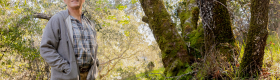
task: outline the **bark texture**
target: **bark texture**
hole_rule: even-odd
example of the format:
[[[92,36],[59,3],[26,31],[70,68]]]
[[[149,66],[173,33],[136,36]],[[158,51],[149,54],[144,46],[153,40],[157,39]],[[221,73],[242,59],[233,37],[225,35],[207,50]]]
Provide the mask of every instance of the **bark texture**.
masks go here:
[[[49,20],[52,16],[50,15],[45,14],[41,13],[35,13],[31,16],[35,18],[36,18]]]
[[[190,56],[188,56],[188,50],[186,45],[183,39],[178,33],[177,29],[176,28],[176,24],[172,22],[171,17],[167,11],[162,0],[140,0],[141,4],[141,5],[146,16],[144,16],[142,20],[147,23],[149,24],[150,29],[151,29],[160,48],[162,53],[162,58],[163,64],[165,68],[165,73],[167,76],[171,76],[176,75],[181,71],[184,66],[191,62]]]
[[[262,67],[264,54],[264,50],[266,45],[266,41],[268,36],[268,32],[267,28],[268,22],[268,16],[269,4],[270,0],[251,0],[251,18],[249,30],[247,38],[246,45],[243,58],[242,59],[239,70],[240,75],[238,76],[245,77],[258,76],[259,73],[260,75],[260,71]]]
[[[199,3],[200,10],[201,14],[202,20],[204,31],[205,48],[205,52],[208,53],[210,53],[212,49],[211,50],[211,45],[215,44],[214,43],[214,38],[213,25],[214,27],[213,22],[213,14],[214,14],[212,10],[213,8],[213,0],[201,0]]]
[[[204,31],[204,35],[205,53],[203,56],[205,61],[204,62],[203,67],[198,74],[200,76],[206,76],[206,78],[211,78],[222,79],[222,76],[229,76],[224,74],[220,74],[219,72],[221,72],[221,68],[225,69],[226,70],[232,71],[232,67],[231,69],[230,66],[234,60],[233,55],[237,53],[237,48],[231,25],[229,12],[227,8],[226,3],[227,0],[199,0],[198,3],[200,9],[203,27]],[[200,77],[196,77],[201,79],[203,79]]]
[[[231,26],[230,17],[229,13],[227,9],[226,2],[228,0],[201,0],[199,3],[200,8],[202,17],[204,31],[205,45],[206,54],[220,53],[226,57],[224,58],[230,61],[233,61],[232,55],[234,52],[233,48],[235,47],[235,40]]]

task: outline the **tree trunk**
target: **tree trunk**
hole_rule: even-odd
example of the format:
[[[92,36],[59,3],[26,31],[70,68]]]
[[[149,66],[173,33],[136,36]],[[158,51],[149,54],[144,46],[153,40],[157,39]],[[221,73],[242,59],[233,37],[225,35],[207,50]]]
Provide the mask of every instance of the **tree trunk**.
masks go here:
[[[205,45],[206,54],[222,53],[220,54],[226,57],[224,58],[227,59],[229,61],[233,61],[233,59],[232,54],[236,52],[233,50],[232,50],[235,46],[235,39],[233,35],[233,32],[231,27],[230,16],[226,6],[226,0],[203,0],[199,2],[202,18],[204,31]]]
[[[230,68],[230,66],[229,62],[233,62],[234,60],[233,55],[237,53],[235,40],[231,26],[230,17],[229,12],[227,8],[226,3],[227,0],[199,0],[198,4],[200,9],[202,20],[204,32],[204,41],[205,47],[204,62],[203,67],[198,74],[202,74],[203,76],[207,76],[207,78],[213,78],[213,77],[217,79],[221,78],[223,76],[227,76],[229,75],[220,74],[219,72],[227,70],[232,72],[232,68]],[[223,68],[223,70],[220,69]]]
[[[258,76],[262,67],[264,54],[264,50],[266,45],[266,42],[268,34],[267,28],[268,22],[268,13],[269,7],[268,7],[270,0],[251,0],[251,18],[249,30],[247,38],[246,45],[243,58],[242,59],[240,66],[239,71],[241,77],[245,77]]]
[[[213,10],[212,12],[213,6],[213,0],[201,0],[199,3],[199,5],[201,13],[202,20],[204,31],[205,48],[205,53],[210,53],[211,51],[210,52],[211,48],[210,50],[212,44],[214,44],[214,37],[213,39],[214,35],[212,27],[213,29]]]
[[[50,15],[45,14],[41,13],[35,13],[31,15],[35,18],[36,18],[49,20],[52,16]]]
[[[176,29],[176,24],[173,22],[172,21],[171,17],[167,11],[162,0],[140,0],[141,4],[141,5],[146,16],[143,17],[142,20],[147,23],[149,24],[150,29],[151,29],[160,48],[161,49],[162,57],[163,64],[165,68],[165,72],[164,73],[168,76],[172,76],[177,75],[179,71],[184,68],[184,66],[191,62],[192,59],[191,58],[188,54],[187,46],[186,46],[184,41],[182,37],[181,37]]]

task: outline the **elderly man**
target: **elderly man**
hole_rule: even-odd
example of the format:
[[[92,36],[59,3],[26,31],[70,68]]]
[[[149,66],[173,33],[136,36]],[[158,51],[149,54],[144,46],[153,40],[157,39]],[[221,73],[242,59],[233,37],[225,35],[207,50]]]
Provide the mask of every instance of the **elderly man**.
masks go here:
[[[94,80],[97,76],[98,59],[96,57],[98,44],[97,46],[96,37],[96,35],[95,24],[93,23],[82,14],[82,6],[85,1],[86,0],[64,0],[64,2],[67,6],[68,9],[57,13],[50,19],[44,30],[41,43],[40,49],[40,53],[41,55],[44,59],[51,67],[51,80]]]

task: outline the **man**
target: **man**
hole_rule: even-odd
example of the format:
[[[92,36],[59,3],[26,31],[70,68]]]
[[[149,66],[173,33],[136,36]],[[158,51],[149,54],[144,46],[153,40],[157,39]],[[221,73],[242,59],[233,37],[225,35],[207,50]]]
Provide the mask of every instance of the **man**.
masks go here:
[[[40,49],[40,53],[41,55],[44,59],[51,67],[51,80],[94,80],[97,76],[97,71],[98,61],[96,57],[97,49],[98,46],[96,40],[96,34],[95,25],[88,20],[87,18],[83,16],[82,11],[82,4],[86,1],[84,0],[64,0],[64,3],[67,4],[67,10],[59,12],[53,16],[52,16],[44,30],[41,43]]]

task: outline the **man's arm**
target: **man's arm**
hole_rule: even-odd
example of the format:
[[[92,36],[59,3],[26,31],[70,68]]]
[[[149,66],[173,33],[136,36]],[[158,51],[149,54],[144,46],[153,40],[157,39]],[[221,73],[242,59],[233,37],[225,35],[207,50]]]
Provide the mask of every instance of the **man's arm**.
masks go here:
[[[60,37],[60,32],[59,25],[60,25],[58,20],[59,20],[57,16],[59,15],[56,15],[55,17],[54,15],[48,23],[44,30],[41,43],[40,49],[40,53],[41,55],[44,59],[51,67],[52,68],[58,71],[62,71],[63,72],[65,70],[69,70],[70,68],[68,61],[61,57],[58,52],[57,50],[58,48]]]

